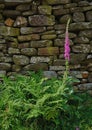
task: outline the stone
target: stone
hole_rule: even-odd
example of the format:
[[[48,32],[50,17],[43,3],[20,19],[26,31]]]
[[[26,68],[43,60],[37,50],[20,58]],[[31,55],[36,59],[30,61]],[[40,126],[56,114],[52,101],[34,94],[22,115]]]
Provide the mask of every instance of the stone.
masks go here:
[[[46,15],[32,15],[34,16],[29,16],[29,24],[32,26],[48,26],[56,24],[55,23],[55,17],[52,15],[44,16]]]
[[[69,9],[64,9],[60,7],[61,8],[55,9],[53,10],[53,14],[56,16],[67,14],[69,13]]]
[[[53,65],[56,66],[66,65],[65,64],[65,60],[63,59],[57,59],[53,61]]]
[[[78,6],[82,6],[80,7],[84,6],[82,7],[86,6],[89,6],[89,2],[84,0],[85,1],[82,1],[78,2]]]
[[[25,42],[33,40],[39,40],[40,38],[41,37],[37,34],[32,34],[30,35],[22,35],[18,36],[19,43],[20,42]]]
[[[1,3],[0,6],[0,10],[5,8],[5,4]]]
[[[67,22],[70,17],[71,21],[72,19],[71,15],[67,14],[65,15],[64,15],[60,18],[59,22],[60,20],[60,23],[67,23]]]
[[[87,79],[89,75],[89,72],[87,71],[83,71],[82,73],[82,77],[83,79]]]
[[[60,71],[60,70],[64,71],[65,69],[65,67],[63,66],[50,66],[50,69],[48,70],[53,71]]]
[[[31,63],[48,63],[52,60],[51,59],[50,57],[45,57],[41,56],[40,58],[39,56],[35,57],[37,56],[33,57],[35,56],[31,57],[30,62]]]
[[[21,11],[25,11],[30,10],[30,4],[29,3],[27,4],[21,4],[17,6],[16,5],[16,10]]]
[[[44,35],[43,36],[42,34],[41,39],[46,40],[52,40],[56,38],[56,34],[46,34]]]
[[[0,72],[0,78],[3,77],[6,75],[6,71],[2,70]],[[1,80],[2,79],[0,79],[0,80]]]
[[[44,70],[48,70],[48,64],[46,63],[37,63],[35,64],[30,64],[24,67],[23,70],[29,71],[34,70],[35,71]]]
[[[9,47],[8,49],[8,53],[11,54],[20,54],[20,50],[16,48],[13,48]]]
[[[70,75],[74,77],[75,78],[82,79],[83,78],[82,73],[83,72],[79,71],[75,70],[77,71],[70,71]]]
[[[10,27],[13,26],[14,22],[14,20],[10,18],[7,18],[5,21],[5,25],[10,26]]]
[[[15,28],[11,27],[1,26],[0,29],[0,34],[4,36],[18,36],[20,34],[19,29],[20,28]]]
[[[29,64],[29,58],[27,56],[21,55],[13,55],[13,60],[16,65],[24,65],[22,66]]]
[[[21,50],[21,54],[27,55],[28,56],[32,56],[37,54],[37,50],[34,48],[24,48],[22,49]]]
[[[2,59],[2,62],[12,63],[13,62],[12,57],[8,56],[5,57],[4,55],[1,59]]]
[[[26,18],[21,16],[18,16],[16,19],[15,23],[14,21],[14,27],[23,27],[27,26],[27,22],[28,23]]]
[[[54,42],[54,46],[63,47],[64,47],[65,39],[55,39]],[[73,45],[73,41],[71,39],[70,41],[70,45]]]
[[[36,33],[41,33],[45,31],[46,31],[46,27],[21,27],[20,31],[22,35],[23,34],[27,34]]]
[[[69,56],[71,56],[70,61],[71,64],[81,64],[79,63],[83,62],[84,59],[85,61],[86,56],[87,55],[82,53],[82,54],[77,53],[79,54],[75,54],[73,53]]]
[[[77,35],[74,33],[69,33],[69,37],[70,39],[75,38],[76,38]],[[61,34],[57,36],[59,37],[57,38],[65,38],[65,34]]]
[[[4,39],[0,39],[0,44],[2,44],[6,43],[6,40]]]
[[[6,47],[6,44],[0,44],[0,50],[4,51],[2,50],[6,49],[7,45]]]
[[[9,42],[8,45],[8,47],[15,48],[19,47],[18,46],[18,43],[16,42]]]
[[[7,63],[0,63],[0,70],[4,70],[9,71],[11,68],[11,64]]]
[[[70,8],[70,13],[81,12],[83,12],[83,7],[74,7]]]
[[[12,66],[12,71],[19,72],[21,70],[21,66],[15,64],[13,65]]]
[[[40,48],[43,47],[49,47],[53,45],[51,44],[53,44],[51,40],[41,40],[39,41],[31,41],[30,43],[30,47]]]
[[[12,0],[14,1],[10,0],[3,0],[3,2],[12,3],[29,3],[33,1],[31,0]]]
[[[77,22],[79,23],[74,23],[70,24],[70,30],[73,31],[77,31],[89,29],[92,29],[92,22]]]
[[[91,90],[92,88],[92,83],[84,83],[86,84],[82,84],[78,85],[79,90],[83,90],[81,91],[86,90]]]
[[[84,44],[89,43],[89,39],[86,37],[77,37],[74,39],[74,43],[80,44]]]
[[[44,48],[38,48],[38,55],[44,55],[42,56],[47,55],[58,55],[59,53],[59,48],[57,47],[48,47]]]
[[[43,71],[43,76],[49,79],[53,78],[57,78],[57,73],[54,71]]]
[[[90,45],[85,44],[81,44],[79,45],[75,45],[72,47],[72,51],[76,53],[89,53],[90,51]]]
[[[92,30],[83,30],[85,31],[80,31],[79,36],[84,37],[86,37],[92,39]]]
[[[70,2],[70,0],[46,0],[46,1],[49,5],[53,5],[62,4],[66,4]]]
[[[50,15],[51,15],[52,11],[52,7],[47,5],[42,5],[38,7],[38,10],[39,14]]]
[[[3,13],[4,16],[9,18],[11,15],[11,18],[14,18],[21,15],[21,12],[16,10],[4,10]]]
[[[88,11],[92,10],[92,4],[91,6],[83,7],[83,11]]]
[[[92,72],[91,72],[88,77],[88,82],[92,83]]]
[[[76,12],[74,13],[73,14],[73,21],[76,22],[81,22],[85,21],[85,18],[84,13],[80,12]]]
[[[1,13],[0,14],[0,20],[3,20],[3,17]]]
[[[18,44],[18,48],[20,49],[25,48],[29,48],[29,42],[24,42],[26,43],[22,43]]]
[[[88,11],[87,13],[86,11],[86,17],[87,21],[92,22],[92,11]]]
[[[54,30],[65,30],[66,28],[66,24],[55,24],[54,28],[56,29]]]
[[[77,6],[77,3],[68,3],[70,4],[66,4],[65,3],[64,8],[73,8]]]

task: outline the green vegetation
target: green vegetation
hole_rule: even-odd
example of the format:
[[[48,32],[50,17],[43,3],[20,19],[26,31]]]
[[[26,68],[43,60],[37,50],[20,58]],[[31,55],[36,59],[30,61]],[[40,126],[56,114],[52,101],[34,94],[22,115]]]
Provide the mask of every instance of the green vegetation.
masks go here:
[[[13,81],[8,78],[4,77],[3,81],[4,82],[0,84],[0,130],[75,130],[76,127],[79,126],[81,130],[92,130],[92,97],[86,93],[77,93],[73,91],[72,84],[73,83],[72,78],[68,77],[66,81],[66,86],[65,84],[63,88],[62,85],[62,79],[49,79],[43,78],[42,74],[40,73],[34,74],[36,73],[30,72],[29,76],[18,75],[14,78],[17,79]]]

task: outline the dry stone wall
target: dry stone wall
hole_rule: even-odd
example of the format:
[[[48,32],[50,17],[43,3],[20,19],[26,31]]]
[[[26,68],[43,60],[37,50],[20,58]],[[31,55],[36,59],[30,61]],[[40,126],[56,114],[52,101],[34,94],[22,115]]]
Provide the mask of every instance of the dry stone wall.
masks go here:
[[[84,90],[88,89],[89,92],[92,93],[91,88],[92,90],[92,1],[72,0],[17,0],[0,0],[0,75],[6,75],[10,76],[16,73],[24,73],[31,70],[35,71],[39,70],[43,70],[45,75],[49,77],[56,77],[64,73],[65,67],[65,61],[63,56],[64,50],[64,44],[65,30],[67,19],[71,18],[71,21],[69,31],[70,42],[71,50],[70,73],[72,75],[79,79],[80,81],[79,85],[77,85],[77,89]]]

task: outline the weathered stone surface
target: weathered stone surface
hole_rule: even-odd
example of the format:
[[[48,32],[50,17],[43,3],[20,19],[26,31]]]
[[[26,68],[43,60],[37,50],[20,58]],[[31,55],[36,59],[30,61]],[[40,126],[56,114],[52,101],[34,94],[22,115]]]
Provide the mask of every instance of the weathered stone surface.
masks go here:
[[[0,77],[4,77],[6,75],[6,71],[2,70],[0,72]]]
[[[10,18],[7,18],[5,21],[5,25],[10,26],[10,27],[13,26],[14,22],[14,20]]]
[[[21,3],[32,2],[32,0],[4,0],[1,2],[7,2],[14,3],[12,2],[17,3]]]
[[[65,3],[64,8],[72,8],[77,6],[77,3],[68,3],[70,4],[66,4]]]
[[[41,14],[51,15],[52,11],[52,7],[47,5],[42,5],[38,7],[38,12]]]
[[[8,47],[15,48],[19,47],[18,46],[18,43],[16,42],[9,42],[8,45]]]
[[[22,27],[20,30],[21,34],[26,34],[37,33],[41,33],[45,31],[46,31],[46,27]]]
[[[44,56],[39,57],[38,55],[38,57],[34,56],[36,57],[31,57],[30,62],[31,63],[39,63],[39,62],[43,63],[44,62],[48,63],[52,60],[51,59],[50,57],[42,57]]]
[[[70,71],[70,75],[76,78],[82,79],[82,72],[80,71]]]
[[[86,58],[86,54],[71,54],[70,62],[73,64],[79,64]]]
[[[25,26],[23,27],[27,26],[27,22],[28,23],[26,18],[21,16],[18,16],[16,19],[15,23],[14,21],[14,27],[22,27]]]
[[[6,40],[4,39],[0,39],[0,44],[2,44],[6,42]]]
[[[11,69],[11,64],[7,63],[0,63],[0,70],[6,70],[7,71]]]
[[[74,7],[70,8],[70,13],[79,12],[83,12],[83,7]]]
[[[67,14],[65,15],[63,15],[60,19],[60,23],[67,23],[67,22],[69,18],[72,19],[71,15]]]
[[[30,64],[24,67],[23,69],[26,70],[30,71],[31,70],[39,71],[40,70],[48,70],[48,64],[46,63],[39,63],[35,64]]]
[[[20,42],[24,42],[34,40],[39,40],[40,38],[41,37],[37,34],[32,34],[30,35],[22,35],[18,36],[19,43]]]
[[[14,10],[4,10],[3,13],[4,16],[9,17],[11,16],[13,18],[17,16],[20,16],[21,15],[20,11]]]
[[[91,6],[83,7],[83,11],[88,11],[92,10],[92,4]]]
[[[53,45],[51,44],[53,44],[51,40],[42,40],[40,41],[31,41],[30,43],[30,47],[40,48],[41,47],[49,47]]]
[[[5,8],[5,4],[0,4],[0,9],[4,9]]]
[[[20,53],[19,49],[15,48],[10,48],[12,47],[8,48],[8,53],[11,54],[20,54]]]
[[[53,78],[57,78],[57,73],[54,71],[44,71],[43,74],[43,76],[49,79],[55,77]]]
[[[0,12],[0,20],[4,19],[3,18],[2,14]]]
[[[85,18],[84,13],[80,12],[75,12],[73,15],[73,21],[76,22],[81,22],[85,21]]]
[[[88,80],[91,84],[92,82],[92,72],[91,72],[88,77]]]
[[[17,65],[13,64],[15,65],[12,65],[12,71],[19,72],[21,70],[21,66]]]
[[[70,0],[46,0],[47,3],[51,5],[54,5],[57,4],[55,5],[60,4],[66,4],[70,2]]]
[[[92,29],[92,22],[77,22],[79,23],[74,23],[70,24],[70,30],[73,31],[79,31],[77,30],[81,31],[80,30]]]
[[[37,50],[34,48],[24,48],[22,49],[21,50],[21,54],[27,55],[28,56],[32,56],[37,54]]]
[[[22,43],[18,44],[18,48],[20,49],[25,48],[29,48],[29,42],[24,42],[26,43]]]
[[[79,36],[84,37],[91,38],[92,40],[92,30],[83,30],[85,31],[80,31]]]
[[[78,85],[79,90],[83,90],[81,91],[86,90],[91,90],[92,88],[92,83],[84,83],[86,84],[82,84]]]
[[[0,50],[2,50],[6,49],[7,45],[6,47],[6,44],[0,44]]]
[[[53,10],[53,13],[55,16],[67,14],[69,13],[69,9],[64,9],[60,7],[58,8]]]
[[[64,47],[65,41],[65,39],[55,39],[54,42],[54,46],[63,47]],[[70,45],[73,45],[73,41],[71,39],[70,41]]]
[[[54,25],[55,23],[55,17],[51,15],[50,16],[40,15],[35,15],[33,16],[29,16],[29,24],[32,26],[43,26]]]
[[[74,45],[72,48],[73,52],[78,53],[89,53],[90,51],[90,45],[85,44],[81,44],[79,45]]]
[[[89,39],[86,37],[77,37],[74,39],[74,43],[84,44],[89,43]]]
[[[65,30],[66,26],[66,24],[57,24],[54,26],[55,30]]]
[[[63,66],[50,66],[50,70],[52,71],[56,71],[65,70],[65,67]]]
[[[31,10],[30,9],[30,4],[21,4],[17,6],[16,9],[16,10],[21,11]]]
[[[49,35],[45,34],[47,35],[43,35],[42,34],[41,39],[46,40],[51,40],[56,38],[56,34],[47,34]]]
[[[0,34],[6,36],[18,36],[20,32],[19,33],[19,28],[15,28],[11,27],[1,26],[0,29]]]
[[[47,55],[58,55],[59,53],[59,48],[57,47],[48,47],[44,48],[38,48],[38,55],[44,55],[42,56]]]
[[[89,2],[84,0],[85,1],[82,1],[78,2],[78,6],[83,6],[84,7],[85,6],[89,6]]]
[[[71,38],[76,38],[77,35],[74,33],[69,33],[69,38],[70,38],[73,39]],[[65,34],[60,34],[59,36],[58,34],[58,38],[65,38]]]
[[[29,58],[27,56],[21,55],[13,55],[13,60],[16,65],[27,65],[29,62]]]
[[[66,65],[65,64],[65,60],[63,59],[57,59],[53,61],[53,65],[56,66]]]
[[[8,56],[4,57],[6,56],[4,56],[0,58],[1,61],[4,62],[10,63],[13,62],[12,57]]]
[[[92,11],[88,11],[86,14],[87,21],[92,22]]]

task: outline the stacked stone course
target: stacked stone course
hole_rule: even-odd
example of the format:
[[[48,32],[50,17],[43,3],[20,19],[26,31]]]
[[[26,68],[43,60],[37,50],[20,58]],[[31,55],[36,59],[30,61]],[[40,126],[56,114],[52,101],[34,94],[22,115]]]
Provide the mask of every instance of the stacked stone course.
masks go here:
[[[79,85],[76,86],[80,90],[88,90],[91,94],[92,92],[92,37],[92,2],[85,0],[40,0],[2,0],[0,2],[0,75],[6,75],[10,76],[16,73],[24,73],[31,70],[35,71],[39,70],[43,70],[45,75],[49,78],[53,76],[56,77],[64,73],[65,68],[65,64],[64,66],[65,61],[63,55],[64,51],[64,47],[65,29],[67,20],[71,17],[71,21],[69,30],[70,44],[71,50],[70,73],[74,76],[80,80]]]

